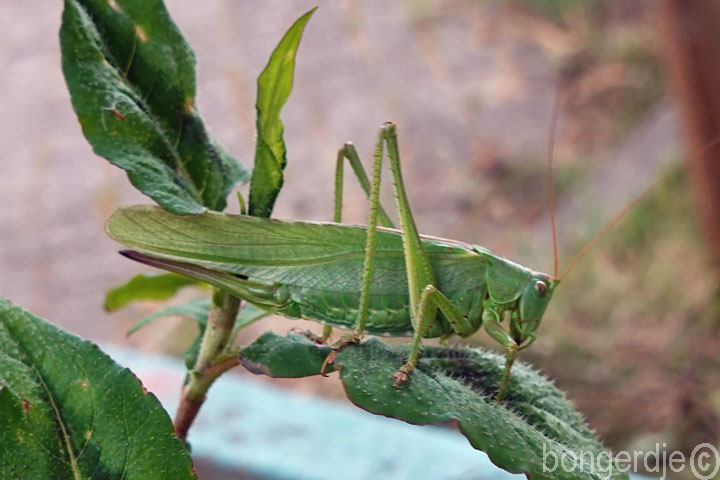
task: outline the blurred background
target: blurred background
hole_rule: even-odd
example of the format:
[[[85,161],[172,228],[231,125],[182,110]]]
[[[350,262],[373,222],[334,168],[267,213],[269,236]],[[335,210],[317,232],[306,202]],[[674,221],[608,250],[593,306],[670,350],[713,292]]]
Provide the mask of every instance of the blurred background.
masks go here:
[[[277,218],[330,220],[335,154],[344,141],[352,140],[368,163],[379,124],[388,120],[398,123],[404,172],[414,215],[423,233],[479,244],[530,267],[552,273],[553,255],[547,204],[546,158],[552,107],[557,91],[561,100],[554,169],[561,271],[616,214],[659,178],[669,176],[601,240],[565,279],[547,313],[537,343],[521,356],[557,381],[610,448],[651,450],[657,442],[688,452],[700,442],[719,443],[720,375],[717,352],[720,309],[717,257],[720,210],[713,200],[720,176],[711,148],[693,157],[691,173],[680,163],[720,135],[720,36],[717,1],[585,0],[494,0],[314,1],[166,0],[167,8],[197,55],[198,106],[212,134],[247,167],[253,155],[255,81],[274,46],[295,19],[317,3],[321,6],[308,25],[298,55],[294,90],[283,113],[288,156],[285,186],[274,213]],[[0,294],[76,334],[100,343],[129,345],[145,351],[181,354],[196,334],[194,323],[181,319],[165,319],[125,340],[125,330],[139,317],[157,310],[160,304],[144,303],[110,315],[102,310],[105,291],[145,269],[117,255],[118,246],[103,234],[104,219],[119,205],[151,202],[133,190],[122,171],[93,155],[78,126],[61,73],[58,39],[62,3],[9,1],[0,6],[0,105]],[[303,393],[345,400],[338,378],[283,381],[252,377]],[[354,181],[346,181],[345,222],[365,223],[367,203]],[[273,318],[243,330],[240,341],[247,344],[268,328],[282,333],[299,324],[320,332],[319,325]],[[481,331],[469,343],[497,348]],[[385,203],[392,204],[392,191],[385,189]],[[187,290],[177,303],[198,294]],[[239,211],[236,201],[227,211]]]

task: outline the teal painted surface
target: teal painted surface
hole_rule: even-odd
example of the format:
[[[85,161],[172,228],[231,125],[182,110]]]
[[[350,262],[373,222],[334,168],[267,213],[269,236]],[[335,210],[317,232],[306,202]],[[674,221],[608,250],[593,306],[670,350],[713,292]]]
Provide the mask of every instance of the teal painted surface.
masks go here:
[[[269,479],[308,480],[412,479],[417,480],[518,480],[526,477],[506,473],[493,465],[484,453],[474,450],[462,435],[450,428],[429,426],[422,427],[371,414],[351,406],[295,393],[248,377],[226,375],[213,386],[205,404],[189,435],[194,457],[209,459],[224,468],[241,470]],[[177,359],[119,348],[105,347],[106,351],[117,361],[134,371],[149,390],[155,394],[172,415],[176,409],[179,386],[185,373],[183,364]]]

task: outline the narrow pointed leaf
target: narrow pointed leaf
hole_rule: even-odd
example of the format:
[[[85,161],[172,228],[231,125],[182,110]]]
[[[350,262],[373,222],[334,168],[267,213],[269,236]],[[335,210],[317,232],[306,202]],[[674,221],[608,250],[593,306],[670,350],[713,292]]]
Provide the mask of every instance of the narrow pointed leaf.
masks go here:
[[[451,423],[456,425],[476,449],[485,451],[496,465],[510,472],[521,473],[534,480],[575,480],[628,479],[627,475],[610,466],[610,456],[566,398],[550,381],[526,365],[518,363],[513,367],[511,384],[507,399],[501,406],[493,400],[504,366],[504,357],[481,350],[425,347],[417,368],[412,374],[409,382],[399,389],[393,388],[393,374],[406,360],[409,349],[404,346],[390,346],[373,337],[358,345],[349,345],[338,354],[336,364],[349,399],[358,406],[368,411],[417,424]],[[282,337],[267,333],[242,351],[241,362],[253,372],[279,377],[294,377],[319,373],[322,361],[329,350],[297,336]],[[553,470],[555,459],[581,459],[584,453],[586,463],[571,471]],[[599,463],[588,464],[588,453]]]
[[[5,300],[0,300],[0,433],[0,478],[21,478],[25,479],[156,478],[189,479],[195,478],[190,457],[180,440],[174,436],[172,422],[156,398],[145,390],[133,373],[115,363],[95,345],[67,333]]]
[[[256,126],[257,130],[255,161],[250,185],[249,214],[253,216],[269,217],[283,183],[283,170],[286,164],[286,150],[283,138],[283,126],[280,116],[281,109],[286,102],[292,89],[296,53],[305,27],[316,8],[314,8],[304,15],[293,24],[273,52],[267,66],[258,79],[258,89],[256,106],[257,114]]]
[[[108,311],[114,311],[136,301],[155,300],[165,300],[171,298],[180,290],[188,286],[207,286],[202,282],[185,276],[169,273],[171,274],[158,274],[154,275],[140,274],[134,277],[126,283],[113,288],[107,292],[105,303],[105,309]]]
[[[179,316],[189,318],[197,322],[199,329],[198,335],[184,354],[184,360],[189,370],[194,366],[205,330],[211,306],[211,299],[205,298],[165,308],[151,315],[145,317],[139,320],[127,331],[126,335],[129,336],[142,328],[159,319],[172,316]],[[231,345],[239,330],[271,314],[250,304],[244,303],[238,314],[230,342]]]
[[[96,153],[124,170],[135,187],[169,211],[182,214],[203,212],[206,208],[222,211],[226,205],[226,197],[236,183],[246,180],[247,172],[209,137],[196,108],[195,63],[194,55],[168,14],[161,0],[66,0],[60,36],[63,70],[74,108],[85,135]]]
[[[142,318],[135,323],[126,333],[128,337],[137,331],[159,319],[174,316],[179,316],[189,318],[196,321],[199,329],[198,334],[185,352],[183,356],[184,361],[188,370],[193,368],[198,355],[206,327],[211,305],[211,298],[204,298],[165,308],[151,315]]]
[[[210,309],[211,300],[207,297],[202,299],[196,300],[164,308],[157,312],[148,316],[142,318],[135,323],[125,334],[129,336],[158,319],[174,316],[179,316],[189,318],[196,321],[203,330],[207,323],[207,319]]]
[[[148,316],[142,318],[135,323],[126,333],[128,337],[145,326],[161,318],[173,316],[182,316],[196,321],[201,329],[204,330],[210,310],[211,302],[210,298],[204,298],[168,307]],[[237,316],[232,337],[233,339],[238,331],[247,326],[271,314],[249,303],[245,303],[240,309]]]

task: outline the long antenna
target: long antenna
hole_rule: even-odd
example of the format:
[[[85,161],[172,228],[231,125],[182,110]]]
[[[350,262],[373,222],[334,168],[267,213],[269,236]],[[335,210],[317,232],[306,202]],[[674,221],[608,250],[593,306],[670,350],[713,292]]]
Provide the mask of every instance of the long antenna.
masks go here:
[[[670,177],[683,163],[679,163],[668,172],[656,181],[640,194],[605,226],[582,250],[561,274],[558,280],[562,280],[567,274],[579,261],[597,242],[603,236],[654,189]],[[706,151],[720,143],[720,136],[690,156],[692,158],[704,154]]]
[[[554,264],[554,278],[558,278],[558,249],[554,199],[553,176],[553,165],[555,141],[559,112],[561,101],[561,94],[562,82],[558,80],[556,87],[549,131],[547,153],[547,182],[549,211],[552,233]]]

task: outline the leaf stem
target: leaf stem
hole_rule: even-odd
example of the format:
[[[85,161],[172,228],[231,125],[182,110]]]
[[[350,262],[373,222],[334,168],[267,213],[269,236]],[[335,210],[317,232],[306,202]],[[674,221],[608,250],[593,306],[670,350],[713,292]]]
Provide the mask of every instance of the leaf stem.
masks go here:
[[[241,302],[237,297],[225,292],[220,292],[218,302],[214,302],[209,315],[206,329],[195,366],[189,373],[189,379],[187,384],[183,389],[179,407],[173,422],[176,434],[181,440],[185,441],[189,429],[198,413],[203,402],[207,391],[218,376],[238,364],[238,359],[225,353],[231,336]]]

